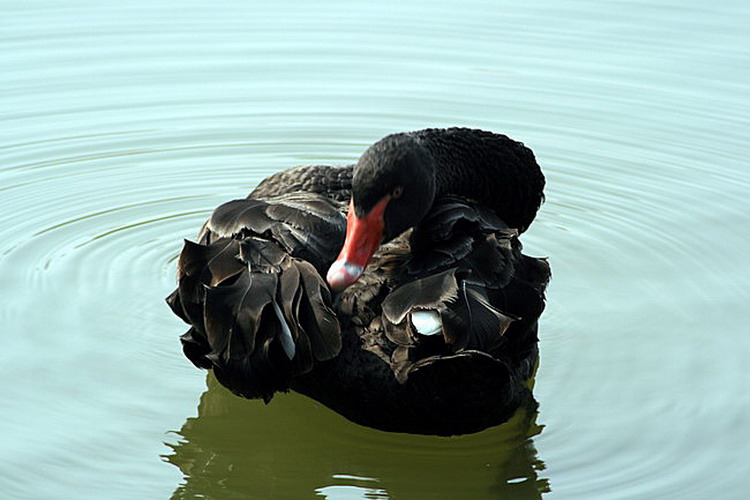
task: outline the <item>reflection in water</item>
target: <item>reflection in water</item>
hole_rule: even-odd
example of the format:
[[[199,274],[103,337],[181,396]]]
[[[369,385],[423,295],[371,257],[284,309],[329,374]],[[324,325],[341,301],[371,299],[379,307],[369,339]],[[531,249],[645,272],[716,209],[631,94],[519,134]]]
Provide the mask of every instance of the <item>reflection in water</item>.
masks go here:
[[[450,438],[384,433],[353,424],[315,402],[297,394],[280,395],[269,405],[238,398],[222,388],[209,374],[208,389],[201,397],[197,417],[189,418],[177,433],[180,437],[176,443],[167,443],[173,452],[163,457],[182,471],[186,479],[175,491],[172,498],[233,499],[237,498],[288,499],[317,498],[341,499],[364,498],[418,498],[539,499],[549,488],[548,481],[538,476],[544,465],[537,457],[531,438],[541,432],[542,427],[536,424],[536,412],[522,409],[506,424],[477,434]]]

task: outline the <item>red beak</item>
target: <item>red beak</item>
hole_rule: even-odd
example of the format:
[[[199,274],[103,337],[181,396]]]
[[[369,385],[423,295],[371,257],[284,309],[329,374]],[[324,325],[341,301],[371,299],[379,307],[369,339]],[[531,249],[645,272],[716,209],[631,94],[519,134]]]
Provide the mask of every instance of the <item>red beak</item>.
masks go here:
[[[349,206],[347,221],[347,228],[345,241],[342,249],[337,259],[331,266],[327,274],[327,281],[333,290],[340,291],[354,283],[362,274],[369,261],[382,241],[384,225],[383,215],[391,196],[386,196],[377,203],[367,214],[360,218],[356,216],[352,200]]]

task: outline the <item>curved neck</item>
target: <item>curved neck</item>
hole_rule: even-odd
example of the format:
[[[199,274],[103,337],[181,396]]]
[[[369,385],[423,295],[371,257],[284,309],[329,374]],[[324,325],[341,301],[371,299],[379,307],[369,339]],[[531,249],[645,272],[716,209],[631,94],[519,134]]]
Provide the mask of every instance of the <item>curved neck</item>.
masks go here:
[[[450,195],[462,197],[478,202],[494,211],[510,226],[524,232],[533,220],[543,200],[544,177],[532,151],[521,143],[513,140],[504,135],[478,130],[454,128],[445,130],[429,129],[413,133],[432,158],[435,170],[436,197]]]

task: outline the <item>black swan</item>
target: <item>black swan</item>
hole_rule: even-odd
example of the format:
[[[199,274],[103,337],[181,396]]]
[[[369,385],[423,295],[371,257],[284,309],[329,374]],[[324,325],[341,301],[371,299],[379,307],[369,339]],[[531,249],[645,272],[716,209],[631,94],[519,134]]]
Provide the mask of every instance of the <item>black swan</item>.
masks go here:
[[[474,432],[504,422],[522,405],[533,401],[530,385],[538,360],[537,321],[544,308],[544,291],[551,275],[547,261],[522,255],[518,235],[529,227],[543,200],[544,177],[531,150],[506,136],[481,130],[450,127],[389,135],[368,148],[354,166],[298,166],[267,177],[246,199],[230,201],[217,208],[200,232],[197,243],[186,241],[178,262],[178,288],[166,299],[174,312],[192,327],[181,338],[185,355],[198,367],[212,369],[218,381],[239,396],[270,400],[275,392],[294,390],[317,400],[355,422],[388,431],[446,435]]]

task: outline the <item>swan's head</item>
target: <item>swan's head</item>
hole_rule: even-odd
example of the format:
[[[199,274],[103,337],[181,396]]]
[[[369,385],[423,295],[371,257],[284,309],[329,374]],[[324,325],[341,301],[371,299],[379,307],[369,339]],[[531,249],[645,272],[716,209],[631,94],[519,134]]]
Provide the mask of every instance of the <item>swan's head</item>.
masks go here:
[[[327,280],[334,290],[342,290],[353,283],[360,277],[369,261],[381,243],[391,240],[403,232],[419,223],[433,204],[435,193],[435,176],[433,163],[428,153],[413,136],[406,134],[395,134],[384,138],[366,150],[354,167],[351,200],[348,213],[346,237],[341,253],[328,271]]]

